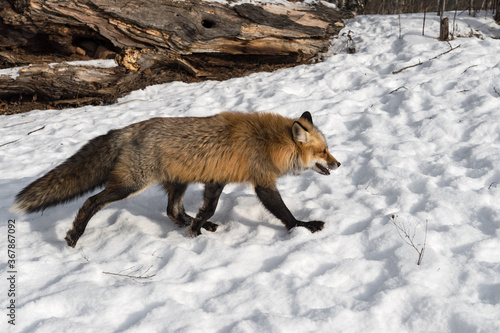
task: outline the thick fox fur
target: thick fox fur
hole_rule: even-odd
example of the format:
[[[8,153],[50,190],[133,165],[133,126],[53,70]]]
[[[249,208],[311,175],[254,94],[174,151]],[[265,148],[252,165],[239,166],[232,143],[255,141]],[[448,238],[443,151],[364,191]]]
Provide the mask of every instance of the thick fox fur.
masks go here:
[[[313,232],[323,229],[324,221],[301,222],[295,219],[283,202],[276,186],[276,179],[288,173],[297,174],[311,168],[321,174],[327,175],[341,164],[329,153],[325,137],[313,124],[311,114],[307,111],[297,120],[269,113],[235,113],[225,112],[209,117],[155,118],[133,124],[92,139],[70,158],[22,190],[16,197],[12,210],[24,213],[31,213],[72,200],[100,186],[106,186],[103,191],[89,198],[80,209],[65,239],[69,246],[74,247],[94,214],[109,203],[123,199],[153,184],[161,184],[168,193],[167,215],[180,226],[189,226],[188,233],[192,236],[199,236],[201,227],[214,232],[218,226],[208,220],[214,213],[222,190],[227,183],[249,183],[253,185],[257,195],[267,209],[283,222],[288,229],[302,225]],[[183,196],[188,184],[194,182],[205,183],[204,202],[195,218],[184,213]]]

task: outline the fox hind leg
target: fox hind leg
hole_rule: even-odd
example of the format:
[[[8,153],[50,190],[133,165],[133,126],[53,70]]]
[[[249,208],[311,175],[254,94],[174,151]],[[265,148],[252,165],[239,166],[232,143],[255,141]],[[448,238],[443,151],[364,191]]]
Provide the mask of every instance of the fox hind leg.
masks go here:
[[[106,188],[101,192],[87,199],[83,205],[79,210],[74,220],[72,229],[68,230],[65,239],[67,243],[70,247],[75,247],[78,240],[83,234],[90,219],[101,209],[105,206],[113,202],[121,200],[129,196],[140,189],[140,188],[135,187],[115,186],[108,184]]]
[[[204,197],[204,202],[195,219],[185,212],[184,203],[184,195],[188,185],[187,183],[174,183],[166,182],[162,184],[164,188],[168,193],[168,197],[167,214],[169,218],[181,227],[193,225],[197,235],[201,234],[200,229],[203,228],[212,232],[216,231],[218,225],[207,220],[214,214],[218,201],[220,195],[224,186],[219,184],[205,184]],[[194,234],[194,232],[190,232],[190,234]]]
[[[207,220],[214,215],[221,194],[226,184],[220,183],[206,183],[204,193],[204,202],[197,215],[193,220],[188,230],[188,234],[193,237],[195,237],[201,234],[201,227],[211,232],[215,232],[218,226],[218,225]]]
[[[184,195],[188,185],[187,183],[174,183],[166,182],[162,184],[164,188],[168,193],[167,215],[171,220],[181,227],[184,227],[190,225],[193,218],[186,213],[184,207]]]

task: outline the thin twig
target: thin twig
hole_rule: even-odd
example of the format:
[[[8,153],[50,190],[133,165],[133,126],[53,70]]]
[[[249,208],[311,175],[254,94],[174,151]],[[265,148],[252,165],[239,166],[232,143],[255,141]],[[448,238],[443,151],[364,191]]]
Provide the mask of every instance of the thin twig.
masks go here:
[[[156,276],[156,274],[145,276],[143,275],[145,274],[151,269],[152,265],[145,271],[145,272],[140,275],[134,275],[117,273],[109,272],[103,272],[103,274],[112,275],[117,276],[130,278],[134,280],[141,280],[150,279]]]
[[[472,65],[470,66],[461,73],[463,74],[467,72],[467,70],[469,70],[470,68],[477,67],[477,65],[476,65]]]
[[[122,102],[115,104],[115,106],[117,106],[129,103],[135,101],[146,101],[143,99],[134,99],[130,100]]]
[[[354,44],[354,41],[351,35],[352,31],[350,29],[347,35],[348,39],[348,53],[353,54],[356,52],[356,48]]]
[[[407,69],[411,68],[416,67],[423,64],[424,63],[420,62],[419,63],[405,67],[397,71],[393,71],[392,74],[397,74]]]
[[[391,94],[400,90],[400,89],[404,89],[407,90],[409,89],[404,86],[402,86],[390,92],[389,94]]]
[[[45,128],[45,126],[42,127],[32,131],[28,132],[27,135],[29,135],[33,133],[41,130]],[[0,147],[2,147],[15,142],[19,141],[19,139],[13,141],[11,141],[0,145]],[[23,124],[30,123],[28,122],[24,123],[21,123],[8,126],[7,126],[3,128],[11,127]]]
[[[11,141],[0,145],[0,147],[2,147],[9,144],[14,143],[20,140],[18,138],[17,140]]]
[[[34,120],[26,122],[14,124],[12,125],[5,126],[2,128],[8,128],[20,125],[31,123],[36,121],[36,119],[34,119]]]
[[[448,42],[450,49],[432,58],[428,59],[428,61],[430,61],[436,59],[441,56],[446,54],[460,47],[461,46],[460,44],[455,47],[452,47],[450,43]],[[416,67],[423,64],[423,63],[419,61],[419,63],[405,67],[399,70],[391,72],[393,73],[391,74],[397,74],[407,69],[411,68]]]
[[[424,237],[424,242],[421,251],[419,255],[419,258],[417,264],[418,266],[422,262],[426,245],[427,232],[428,228],[428,220],[426,220],[425,232]]]
[[[500,97],[500,93],[496,88],[495,86],[494,88],[493,88],[496,94]]]
[[[82,247],[81,249],[80,247],[80,251],[83,258],[88,262],[90,262],[88,258],[84,252]]]
[[[103,274],[113,275],[117,276],[126,277],[134,279],[148,279],[153,278],[156,274],[151,275],[147,276],[141,276],[143,275],[137,276],[135,276],[127,274],[122,274],[118,273],[108,272],[103,271]]]
[[[42,127],[32,131],[28,132],[27,135],[29,135],[33,133],[44,129],[46,127],[44,126]]]
[[[429,59],[429,60],[433,60],[438,58],[439,57],[448,53],[460,47],[462,45],[460,44],[455,47],[451,47],[453,46],[448,42],[448,43],[450,47],[450,49],[434,57]]]
[[[345,48],[347,48],[347,52],[350,54],[352,54],[356,52],[356,49],[354,45],[354,42],[351,35],[353,33],[350,29],[347,33],[348,34],[342,34],[342,36],[346,35],[346,42],[342,44],[340,48],[339,47],[339,52],[343,50]]]
[[[424,237],[424,241],[422,247],[419,249],[414,243],[414,239],[416,232],[416,225],[412,233],[410,236],[411,231],[403,224],[398,224],[395,220],[397,216],[393,215],[389,218],[396,228],[398,234],[403,241],[410,246],[414,248],[417,252],[419,256],[418,258],[417,265],[420,265],[423,259],[426,245],[427,232],[428,224],[428,220],[426,220],[425,232]]]

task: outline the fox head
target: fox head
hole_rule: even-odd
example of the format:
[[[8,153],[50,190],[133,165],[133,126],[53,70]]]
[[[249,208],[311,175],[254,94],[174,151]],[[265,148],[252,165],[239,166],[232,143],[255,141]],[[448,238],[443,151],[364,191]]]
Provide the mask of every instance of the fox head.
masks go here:
[[[293,138],[299,149],[299,158],[302,170],[311,169],[323,175],[329,175],[331,170],[337,169],[341,164],[329,152],[325,137],[313,124],[311,113],[306,110],[299,119],[293,123],[292,130]]]

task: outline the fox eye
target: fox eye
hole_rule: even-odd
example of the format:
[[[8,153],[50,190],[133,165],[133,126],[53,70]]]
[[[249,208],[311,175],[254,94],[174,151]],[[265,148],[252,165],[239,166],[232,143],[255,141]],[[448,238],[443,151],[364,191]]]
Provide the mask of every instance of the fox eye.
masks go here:
[[[324,154],[327,154],[327,152],[325,148],[323,151]]]

